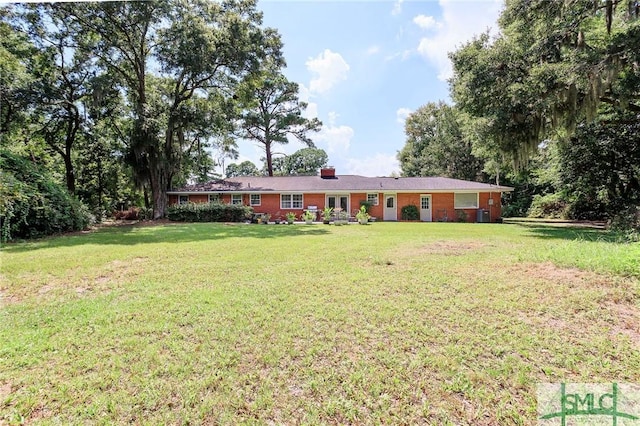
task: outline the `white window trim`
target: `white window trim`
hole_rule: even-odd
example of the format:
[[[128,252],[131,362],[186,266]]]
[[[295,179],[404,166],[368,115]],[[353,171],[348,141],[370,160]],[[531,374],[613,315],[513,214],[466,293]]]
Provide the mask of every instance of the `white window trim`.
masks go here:
[[[367,193],[367,202],[370,202],[372,205],[377,206],[379,205],[379,194],[377,193]],[[375,196],[375,201],[371,202],[371,201],[369,201],[369,196],[371,195]]]
[[[261,194],[250,194],[249,198],[250,204],[250,206],[260,206],[261,204]],[[253,201],[253,197],[257,197],[258,198],[257,203],[254,203]]]
[[[216,202],[220,202],[222,198],[221,199],[221,194],[217,193],[213,194],[209,194],[208,197],[208,202],[211,203]]]
[[[189,195],[178,195],[178,204],[180,205],[184,205],[189,203]],[[187,199],[186,200],[185,202],[182,202],[183,197]]]
[[[280,209],[282,210],[286,209],[297,210],[302,210],[304,207],[304,194],[302,193],[290,193],[286,194],[280,194]],[[297,195],[301,197],[300,203],[300,207],[295,207],[293,197]],[[283,201],[283,197],[288,197],[289,199],[290,206],[284,206]]]
[[[243,203],[243,194],[231,194],[231,205],[242,205]],[[234,202],[234,197],[240,197],[240,202]]]
[[[478,209],[479,207],[479,192],[475,192],[477,193],[454,193],[454,209]],[[476,198],[475,202],[475,206],[471,207],[472,206],[460,206],[456,204],[456,196],[460,194],[475,194]]]

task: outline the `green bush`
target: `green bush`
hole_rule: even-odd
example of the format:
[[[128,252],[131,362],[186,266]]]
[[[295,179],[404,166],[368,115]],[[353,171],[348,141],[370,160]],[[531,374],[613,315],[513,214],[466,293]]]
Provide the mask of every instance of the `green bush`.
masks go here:
[[[610,220],[608,224],[609,229],[619,234],[626,240],[630,242],[636,242],[640,241],[640,207],[630,207],[621,211]]]
[[[528,217],[535,218],[568,218],[571,205],[564,195],[560,193],[551,193],[553,194],[539,195],[535,195],[528,212]]]
[[[84,204],[70,194],[65,187],[55,182],[45,169],[35,164],[30,160],[5,151],[0,151],[0,240],[5,241],[20,238],[34,238],[58,233],[81,230],[95,223],[95,219]]]
[[[253,212],[253,208],[241,205],[233,205],[218,203],[188,203],[186,204],[170,206],[167,211],[167,216],[171,221],[192,222],[241,222],[250,218]]]
[[[417,206],[412,204],[410,205],[406,205],[401,208],[401,219],[404,220],[419,220],[419,210]]]

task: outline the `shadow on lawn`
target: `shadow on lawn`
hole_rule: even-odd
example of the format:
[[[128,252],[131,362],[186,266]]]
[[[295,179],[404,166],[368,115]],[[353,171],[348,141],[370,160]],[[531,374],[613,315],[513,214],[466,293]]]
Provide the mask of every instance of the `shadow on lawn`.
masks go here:
[[[254,238],[261,239],[282,237],[320,235],[329,234],[328,230],[318,225],[271,225],[207,223],[169,223],[154,225],[125,225],[100,228],[94,231],[42,238],[38,240],[6,244],[2,250],[8,253],[32,251],[45,248],[66,247],[85,245],[137,245],[141,244],[194,242],[230,238]]]
[[[578,241],[595,241],[613,243],[621,243],[621,237],[613,232],[601,229],[584,227],[560,226],[533,224],[525,223],[520,224],[515,224],[515,226],[526,228],[533,237],[544,239],[560,239]]]

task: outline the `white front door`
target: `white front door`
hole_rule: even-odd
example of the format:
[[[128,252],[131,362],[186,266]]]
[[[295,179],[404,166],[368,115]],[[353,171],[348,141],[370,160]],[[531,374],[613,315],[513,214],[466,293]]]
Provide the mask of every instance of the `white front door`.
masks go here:
[[[420,199],[420,220],[426,222],[431,222],[432,220],[431,197],[431,195],[422,195]]]
[[[384,196],[385,202],[383,219],[386,221],[397,221],[397,217],[396,194],[385,194]]]

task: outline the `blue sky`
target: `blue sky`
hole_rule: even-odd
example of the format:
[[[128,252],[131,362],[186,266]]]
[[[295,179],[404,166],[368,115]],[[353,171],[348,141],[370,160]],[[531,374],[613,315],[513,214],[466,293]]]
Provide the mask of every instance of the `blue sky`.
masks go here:
[[[502,0],[342,1],[298,1],[260,0],[257,7],[264,12],[264,25],[278,29],[284,43],[284,55],[287,62],[286,76],[300,85],[300,98],[310,104],[305,115],[319,118],[323,123],[322,131],[311,135],[317,147],[324,149],[329,154],[329,164],[335,167],[338,174],[358,174],[368,176],[382,176],[401,171],[395,156],[405,143],[404,119],[408,113],[431,101],[450,101],[447,80],[451,73],[447,53],[488,28],[495,34],[497,30],[496,20],[502,7]],[[244,141],[239,144],[241,156],[237,162],[249,160],[261,166],[260,158],[265,155],[256,144]],[[295,140],[286,145],[277,147],[277,151],[288,155],[305,146]]]

